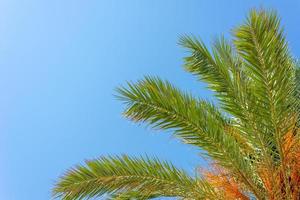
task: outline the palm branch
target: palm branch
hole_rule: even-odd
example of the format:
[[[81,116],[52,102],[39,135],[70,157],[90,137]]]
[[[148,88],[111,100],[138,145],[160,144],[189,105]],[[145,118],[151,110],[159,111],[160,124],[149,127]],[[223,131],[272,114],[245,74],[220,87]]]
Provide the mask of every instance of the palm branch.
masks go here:
[[[234,29],[232,41],[221,37],[214,41],[210,49],[198,38],[189,36],[180,37],[180,44],[189,50],[190,54],[185,59],[185,70],[195,75],[199,80],[207,83],[209,89],[213,91],[218,102],[218,106],[213,103],[190,94],[177,88],[169,82],[156,77],[147,76],[136,82],[129,82],[124,86],[117,89],[117,98],[125,104],[124,117],[139,123],[145,123],[156,129],[171,130],[175,136],[184,143],[195,146],[206,156],[211,160],[211,169],[202,169],[199,176],[191,176],[184,171],[175,167],[171,163],[152,158],[140,158],[124,156],[105,157],[87,162],[68,171],[60,178],[53,191],[55,196],[64,199],[80,199],[104,196],[110,199],[150,199],[160,197],[172,197],[186,199],[298,199],[300,195],[300,171],[299,110],[300,72],[295,61],[292,57],[288,47],[283,29],[280,25],[280,20],[274,11],[252,10],[243,24]]]

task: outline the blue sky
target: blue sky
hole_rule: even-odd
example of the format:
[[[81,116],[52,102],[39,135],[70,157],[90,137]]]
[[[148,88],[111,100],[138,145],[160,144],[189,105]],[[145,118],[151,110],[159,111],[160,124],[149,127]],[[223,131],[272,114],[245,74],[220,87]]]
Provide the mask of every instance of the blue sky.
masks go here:
[[[113,97],[115,87],[129,80],[133,81],[141,78],[145,75],[156,75],[169,80],[179,87],[203,98],[211,98],[211,94],[205,90],[204,85],[196,81],[193,76],[182,70],[182,58],[186,51],[177,45],[178,37],[183,34],[193,34],[199,36],[207,43],[220,34],[227,36],[231,29],[242,22],[248,10],[254,7],[276,8],[281,16],[293,54],[300,57],[299,23],[300,3],[296,1],[220,1],[172,1],[143,1],[63,0],[44,1],[40,0],[1,0],[0,5],[0,171],[0,199],[13,200],[42,200],[51,198],[51,189],[56,180],[66,169],[87,159],[96,158],[101,155],[115,154],[144,155],[156,156],[162,159],[168,160],[192,173],[194,167],[204,165],[195,149],[181,144],[169,134],[151,130],[143,125],[137,125],[124,119],[121,115],[123,105]]]

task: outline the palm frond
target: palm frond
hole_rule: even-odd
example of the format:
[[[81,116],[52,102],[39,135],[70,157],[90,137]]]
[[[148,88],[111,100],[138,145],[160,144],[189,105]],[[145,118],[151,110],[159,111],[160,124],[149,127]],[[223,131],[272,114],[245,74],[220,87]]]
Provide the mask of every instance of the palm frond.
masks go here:
[[[255,11],[251,11],[245,24],[237,28],[234,34],[236,38],[234,43],[240,56],[245,60],[245,69],[252,82],[252,87],[251,92],[253,93],[255,106],[257,110],[253,111],[257,119],[255,123],[262,132],[261,136],[270,147],[275,158],[278,157],[283,158],[281,146],[284,135],[293,124],[290,123],[296,112],[296,103],[294,96],[295,88],[295,84],[293,80],[294,67],[288,49],[283,30],[280,26],[280,21],[275,12]]]
[[[101,158],[97,160],[87,161],[85,166],[79,166],[68,171],[65,175],[61,177],[54,190],[55,195],[64,199],[77,199],[90,198],[96,196],[100,196],[104,194],[111,194],[122,199],[131,195],[137,194],[146,199],[152,196],[163,196],[204,199],[204,197],[213,197],[214,193],[213,189],[201,179],[192,178],[185,172],[176,168],[171,164],[167,162],[161,162],[156,159],[144,158],[129,158],[127,155],[122,157],[115,157]]]

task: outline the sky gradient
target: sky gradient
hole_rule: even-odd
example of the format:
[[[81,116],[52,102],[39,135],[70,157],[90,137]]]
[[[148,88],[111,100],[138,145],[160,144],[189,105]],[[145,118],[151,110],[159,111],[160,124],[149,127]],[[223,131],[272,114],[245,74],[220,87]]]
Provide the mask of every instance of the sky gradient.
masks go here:
[[[51,189],[56,180],[66,169],[87,159],[91,159],[103,155],[117,155],[121,154],[158,156],[156,157],[170,161],[192,173],[195,167],[204,165],[196,149],[183,145],[169,134],[151,130],[144,125],[138,125],[128,121],[121,116],[123,105],[113,97],[115,88],[128,80],[135,81],[146,75],[156,75],[168,80],[178,87],[201,97],[211,99],[213,95],[206,90],[204,85],[182,69],[182,59],[186,53],[178,44],[179,35],[192,34],[201,37],[207,45],[213,38],[223,34],[228,38],[231,29],[242,22],[250,8],[261,7],[276,9],[282,18],[293,55],[300,57],[300,42],[299,38],[300,26],[300,1],[238,1],[203,1],[177,1],[171,0],[167,1],[153,0],[149,1],[75,0],[53,0],[49,1],[37,0],[1,0],[0,5],[0,186],[0,199],[11,200],[46,200],[51,198]]]

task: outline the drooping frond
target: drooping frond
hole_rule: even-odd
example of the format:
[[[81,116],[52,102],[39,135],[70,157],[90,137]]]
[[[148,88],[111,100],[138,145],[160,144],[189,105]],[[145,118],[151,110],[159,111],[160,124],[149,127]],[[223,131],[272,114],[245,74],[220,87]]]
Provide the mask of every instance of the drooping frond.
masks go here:
[[[103,158],[91,161],[87,161],[85,166],[79,166],[67,172],[59,181],[54,190],[55,195],[63,198],[61,199],[77,199],[90,198],[96,196],[100,196],[104,194],[112,194],[115,198],[123,199],[129,195],[138,195],[146,199],[153,196],[180,197],[187,198],[204,199],[205,196],[213,199],[214,193],[213,189],[208,186],[204,180],[192,178],[182,170],[176,168],[168,162],[161,162],[156,159],[130,158],[126,156],[121,157],[115,157]]]
[[[118,88],[119,98],[122,101],[127,105],[124,115],[132,120],[140,122],[146,122],[154,128],[158,128],[168,130],[173,130],[176,136],[180,138],[186,143],[193,144],[212,151],[216,150],[218,144],[227,136],[223,134],[224,128],[227,124],[226,120],[213,104],[193,98],[192,96],[177,89],[168,82],[163,81],[158,78],[147,77],[136,84],[128,83],[128,87]],[[210,140],[216,140],[214,143]],[[228,137],[229,141],[232,138]]]
[[[118,89],[120,99],[128,106],[123,115],[135,121],[147,122],[155,128],[174,130],[176,136],[182,139],[185,143],[195,145],[205,150],[209,156],[217,161],[221,165],[232,169],[232,173],[240,177],[243,181],[247,181],[246,185],[254,190],[258,190],[252,176],[253,172],[249,161],[245,159],[246,155],[242,153],[245,144],[240,144],[239,139],[233,136],[230,132],[230,125],[214,105],[205,101],[196,99],[190,95],[177,89],[169,83],[156,78],[147,77],[136,84],[128,83],[128,87],[123,87]]]

